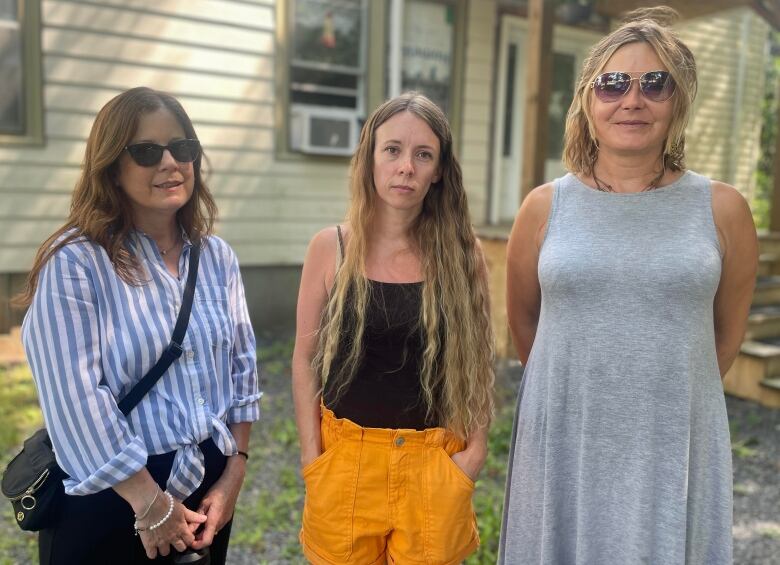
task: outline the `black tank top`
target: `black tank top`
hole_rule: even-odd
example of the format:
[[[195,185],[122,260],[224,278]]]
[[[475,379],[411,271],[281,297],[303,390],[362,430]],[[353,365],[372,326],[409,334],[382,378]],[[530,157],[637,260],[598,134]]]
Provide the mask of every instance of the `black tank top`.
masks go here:
[[[389,283],[369,280],[370,297],[366,310],[366,326],[363,332],[363,354],[352,381],[339,399],[335,401],[336,383],[341,381],[339,371],[343,368],[347,353],[347,345],[355,332],[354,321],[346,316],[341,344],[331,367],[331,375],[323,392],[323,400],[338,418],[347,418],[366,428],[385,428],[422,430],[439,426],[435,417],[427,418],[420,380],[420,369],[423,347],[423,339],[419,324],[422,301],[422,283]],[[341,226],[337,226],[339,262],[344,255],[344,240],[341,233]]]
[[[354,322],[347,318],[339,350],[331,366],[331,375],[324,388],[324,403],[340,418],[347,418],[364,427],[400,428],[421,430],[437,426],[435,419],[426,420],[426,406],[421,393],[420,369],[423,346],[423,337],[419,323],[421,303],[422,283],[389,283],[369,280],[370,296],[366,313],[366,325],[363,337],[363,354],[351,383],[338,400],[334,401],[338,373],[346,358],[347,346],[354,331]]]

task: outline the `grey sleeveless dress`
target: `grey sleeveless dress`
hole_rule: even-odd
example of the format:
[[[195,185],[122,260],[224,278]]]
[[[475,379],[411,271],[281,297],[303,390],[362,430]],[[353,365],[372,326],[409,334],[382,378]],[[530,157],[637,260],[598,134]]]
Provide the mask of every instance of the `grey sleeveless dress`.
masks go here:
[[[689,171],[671,185],[638,194],[603,193],[587,187],[571,174],[555,181],[552,206],[537,269],[543,296],[538,330],[521,385],[510,460],[499,559],[499,564],[580,565],[686,564],[718,565],[731,563],[732,481],[729,428],[714,342],[713,302],[721,272],[720,248],[712,215],[710,179]]]

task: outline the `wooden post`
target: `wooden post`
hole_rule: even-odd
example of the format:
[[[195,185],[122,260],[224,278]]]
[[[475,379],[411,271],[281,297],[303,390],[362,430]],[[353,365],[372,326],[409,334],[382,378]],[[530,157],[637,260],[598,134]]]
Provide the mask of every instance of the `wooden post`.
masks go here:
[[[780,79],[776,85],[776,101],[775,112],[776,128],[775,151],[773,163],[773,192],[771,197],[770,212],[770,224],[769,228],[771,232],[780,232]]]
[[[522,169],[520,190],[521,200],[536,186],[544,182],[544,173],[547,149],[548,129],[548,111],[552,80],[552,64],[553,0],[529,0],[528,22],[529,28],[527,59],[528,73],[526,83],[527,94],[524,117]]]

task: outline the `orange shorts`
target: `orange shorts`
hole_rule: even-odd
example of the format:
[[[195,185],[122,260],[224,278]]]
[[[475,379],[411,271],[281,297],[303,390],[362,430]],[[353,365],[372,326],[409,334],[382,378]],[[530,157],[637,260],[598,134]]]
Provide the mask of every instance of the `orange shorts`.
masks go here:
[[[386,563],[402,565],[433,565],[458,564],[480,544],[472,502],[474,483],[451,459],[450,455],[463,449],[464,442],[442,428],[434,428],[423,431],[396,429],[363,428],[349,420],[336,418],[333,412],[323,407],[321,427],[323,454],[303,469],[306,494],[300,538],[305,556],[316,565],[377,565]]]

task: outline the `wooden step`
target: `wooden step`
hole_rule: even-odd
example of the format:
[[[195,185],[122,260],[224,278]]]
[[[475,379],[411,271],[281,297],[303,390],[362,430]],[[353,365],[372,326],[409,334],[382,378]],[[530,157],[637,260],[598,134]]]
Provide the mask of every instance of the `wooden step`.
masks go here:
[[[752,304],[755,306],[776,304],[780,304],[780,276],[766,276],[757,278]]]
[[[772,378],[770,379],[766,379],[761,381],[761,385],[768,388],[780,391],[780,378]]]
[[[752,307],[748,319],[748,323],[745,336],[745,340],[758,340],[771,337],[780,336],[780,304],[776,305],[757,305]]]
[[[758,232],[759,249],[761,254],[766,253],[780,254],[780,233]]]
[[[747,340],[742,345],[740,353],[733,365],[724,378],[723,384],[726,392],[735,396],[755,401],[767,407],[780,408],[780,390],[766,384],[778,379],[780,375],[780,338],[776,338],[775,342]]]
[[[780,254],[776,253],[760,253],[757,274],[760,277],[765,277],[769,276],[780,275]]]

